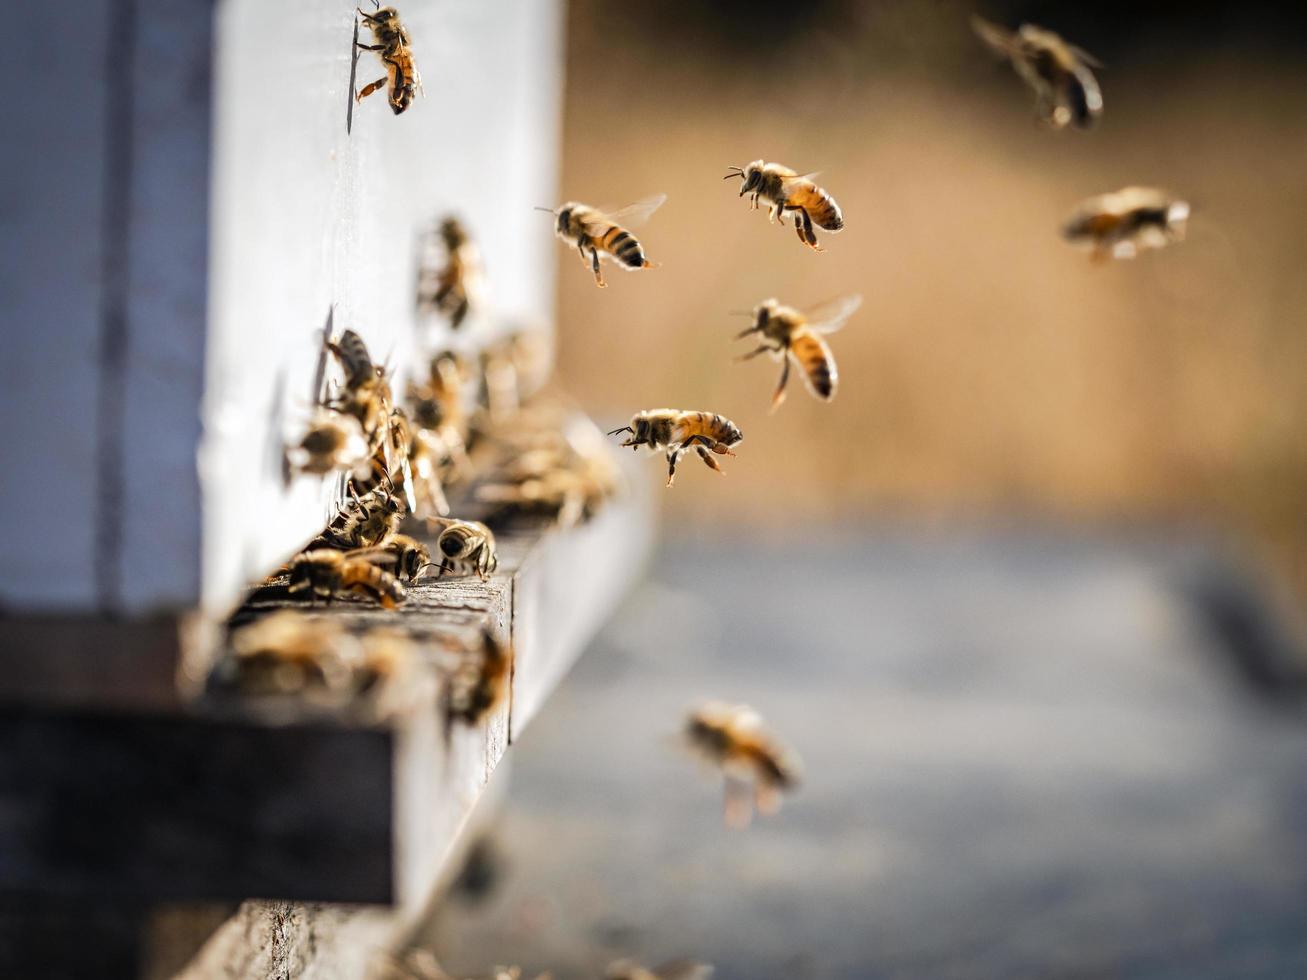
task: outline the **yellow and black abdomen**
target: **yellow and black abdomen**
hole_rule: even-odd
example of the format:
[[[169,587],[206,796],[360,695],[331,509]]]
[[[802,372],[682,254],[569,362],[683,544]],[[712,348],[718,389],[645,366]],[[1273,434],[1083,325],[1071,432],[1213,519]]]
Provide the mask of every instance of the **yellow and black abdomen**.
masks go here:
[[[821,337],[809,331],[804,331],[795,335],[791,341],[790,352],[802,372],[809,389],[815,396],[828,401],[833,398],[838,379],[835,363],[829,347]]]
[[[832,196],[825,190],[813,184],[796,189],[790,196],[787,206],[802,208],[815,225],[828,231],[839,231],[845,226],[840,208]]]
[[[649,264],[640,243],[628,230],[613,224],[603,235],[600,240],[600,246],[622,265],[632,269],[641,269]]]
[[[363,596],[377,602],[385,608],[393,608],[406,601],[406,591],[398,579],[388,571],[364,559],[353,559],[346,562],[342,577],[343,586],[346,590]]]

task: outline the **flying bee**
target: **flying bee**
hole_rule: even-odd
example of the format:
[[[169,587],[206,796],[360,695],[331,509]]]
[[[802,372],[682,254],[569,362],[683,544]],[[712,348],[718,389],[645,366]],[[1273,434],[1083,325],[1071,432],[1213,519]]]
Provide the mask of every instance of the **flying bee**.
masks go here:
[[[309,545],[307,550],[323,548],[345,551],[376,547],[385,543],[397,532],[404,516],[404,506],[386,477],[385,485],[377,487],[361,496],[355,496],[344,506],[333,520]]]
[[[369,45],[356,42],[359,49],[377,52],[387,74],[366,86],[357,93],[356,100],[360,101],[388,84],[388,97],[393,113],[397,115],[405,111],[411,104],[417,92],[421,90],[421,81],[411,49],[411,40],[407,29],[401,24],[395,7],[384,7],[371,14],[357,10],[371,31],[376,43]]]
[[[610,214],[578,202],[567,202],[553,212],[556,217],[556,234],[560,239],[576,248],[584,265],[591,267],[597,286],[606,287],[600,267],[601,258],[611,258],[629,272],[652,267],[641,244],[623,224],[638,225],[654,213],[667,200],[664,193],[644,199]]]
[[[512,660],[512,650],[500,643],[490,630],[484,629],[479,647],[461,651],[457,661],[445,680],[443,696],[445,718],[447,727],[455,720],[471,727],[477,725],[501,702],[507,691],[510,679]]]
[[[647,968],[629,959],[622,959],[609,964],[605,972],[605,980],[709,980],[715,970],[711,965],[684,960],[673,961],[652,969]]]
[[[692,747],[723,771],[725,779],[725,799],[724,816],[728,827],[743,828],[751,822],[754,806],[762,813],[773,813],[780,807],[781,793],[793,790],[799,780],[800,764],[796,756],[765,729],[761,717],[751,707],[715,701],[703,705],[691,713],[686,721],[685,734]]]
[[[979,38],[996,53],[1009,59],[1019,75],[1036,94],[1039,116],[1054,128],[1061,129],[1071,124],[1080,129],[1090,128],[1102,113],[1103,106],[1101,90],[1090,67],[1101,67],[1100,63],[1084,51],[1068,43],[1055,33],[1026,23],[1013,32],[973,15],[972,25]]]
[[[361,426],[353,416],[322,412],[310,423],[299,444],[286,450],[286,460],[292,472],[322,475],[339,470],[349,470],[355,473],[366,472],[369,466],[368,444]]]
[[[347,594],[357,595],[377,603],[388,609],[393,609],[406,600],[405,588],[393,574],[356,552],[346,552],[330,548],[323,548],[303,552],[291,560],[288,592],[295,597],[305,593],[304,598],[330,600]]]
[[[483,581],[498,568],[498,560],[494,535],[485,524],[475,521],[466,521],[449,518],[441,518],[433,523],[443,527],[436,540],[438,576],[461,576],[476,574]]]
[[[744,168],[734,167],[723,179],[741,178],[742,182],[739,197],[750,193],[752,209],[757,209],[760,197],[770,203],[769,221],[784,223],[784,211],[794,211],[796,233],[802,243],[817,251],[824,251],[818,244],[813,229],[814,225],[832,233],[842,230],[845,224],[840,208],[830,193],[813,182],[816,172],[801,175],[783,165],[756,160]]]
[[[737,335],[737,340],[755,333],[761,334],[761,345],[736,360],[746,360],[766,352],[783,364],[779,383],[772,397],[771,411],[775,411],[784,399],[791,361],[799,367],[810,392],[820,400],[831,401],[835,395],[838,379],[835,361],[828,345],[822,335],[838,331],[861,304],[861,296],[853,295],[840,298],[804,312],[782,305],[775,298],[766,300],[754,309],[754,325]]]
[[[1162,191],[1150,188],[1131,186],[1118,191],[1091,198],[1081,203],[1063,230],[1064,237],[1074,244],[1090,246],[1094,259],[1101,260],[1109,256],[1116,258],[1133,258],[1141,249],[1158,248],[1183,240],[1190,211],[1189,204]]]
[[[718,463],[709,453],[734,456],[730,448],[742,441],[742,433],[735,424],[723,416],[712,413],[669,409],[657,409],[641,412],[632,417],[631,424],[609,431],[609,436],[624,432],[632,434],[619,445],[634,448],[645,444],[656,451],[665,448],[669,467],[667,487],[672,487],[676,467],[681,455],[693,447],[708,467],[717,472],[722,472]]]
[[[384,368],[375,365],[362,338],[352,330],[346,329],[338,341],[328,341],[327,346],[340,364],[345,376],[344,391],[327,402],[327,408],[354,417],[361,425],[372,451],[383,438],[392,400],[392,394]]]
[[[452,328],[458,329],[470,313],[479,310],[484,303],[485,283],[480,252],[461,223],[452,216],[444,219],[439,226],[438,233],[444,247],[444,265],[438,269],[422,269],[419,275],[418,308],[420,312],[435,312],[448,318]]]

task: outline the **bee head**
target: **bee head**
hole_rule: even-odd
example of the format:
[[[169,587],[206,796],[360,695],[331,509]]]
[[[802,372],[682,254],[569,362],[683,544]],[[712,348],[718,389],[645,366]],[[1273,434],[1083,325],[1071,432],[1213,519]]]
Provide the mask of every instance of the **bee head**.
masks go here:
[[[441,222],[440,229],[440,235],[446,247],[452,250],[458,248],[467,242],[467,234],[460,222],[455,217],[448,217]]]
[[[763,330],[770,318],[773,317],[779,305],[778,300],[774,298],[770,298],[765,300],[756,307],[754,313],[755,318],[754,329],[759,331]]]
[[[752,162],[745,168],[743,176],[744,182],[740,192],[740,196],[758,189],[762,183],[764,162],[760,159]]]
[[[440,535],[437,541],[437,545],[440,551],[446,558],[455,559],[465,557],[471,549],[472,539],[461,527],[456,526],[447,529]]]
[[[575,208],[575,202],[567,202],[559,210],[557,214],[557,222],[556,229],[558,234],[566,234],[570,226],[573,209]]]

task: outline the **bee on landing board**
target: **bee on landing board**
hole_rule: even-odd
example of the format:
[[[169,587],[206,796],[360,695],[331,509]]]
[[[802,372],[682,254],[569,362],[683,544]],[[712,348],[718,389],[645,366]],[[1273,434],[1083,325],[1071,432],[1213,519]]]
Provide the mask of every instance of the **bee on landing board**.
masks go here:
[[[979,38],[996,53],[1010,60],[1015,70],[1036,94],[1038,111],[1042,120],[1054,128],[1061,129],[1069,125],[1082,129],[1090,128],[1101,115],[1103,107],[1101,91],[1091,67],[1102,67],[1092,56],[1065,41],[1056,33],[1024,23],[1014,33],[974,15],[972,26]]]
[[[498,567],[495,538],[490,529],[481,522],[460,520],[449,518],[439,518],[431,522],[433,526],[443,528],[436,539],[437,559],[435,563],[438,577],[454,577],[475,574],[484,582]]]
[[[744,168],[734,167],[723,179],[741,178],[743,182],[738,196],[751,195],[751,207],[757,210],[760,197],[770,203],[769,220],[783,225],[785,211],[795,211],[795,228],[800,241],[816,251],[824,251],[818,244],[813,229],[814,225],[832,233],[839,232],[845,226],[841,210],[832,196],[812,181],[817,173],[801,174],[779,164],[755,160]]]
[[[609,436],[624,432],[632,434],[619,445],[634,448],[644,445],[656,450],[665,449],[669,466],[667,487],[673,486],[675,470],[681,455],[693,447],[709,468],[720,473],[720,466],[710,453],[721,455],[737,455],[729,448],[742,441],[742,433],[735,424],[723,416],[712,413],[669,409],[658,409],[641,412],[632,417],[631,424],[609,431]]]
[[[736,359],[742,361],[767,352],[783,364],[779,383],[772,397],[771,411],[775,411],[784,399],[791,361],[801,370],[808,389],[816,397],[824,401],[832,400],[836,391],[838,376],[835,361],[828,345],[822,335],[838,331],[861,304],[861,295],[852,295],[837,299],[805,311],[782,305],[775,299],[769,299],[758,305],[753,312],[754,325],[738,334],[735,339],[742,339],[756,333],[760,334],[761,346]]]
[[[288,591],[291,595],[311,600],[321,599],[327,601],[347,595],[356,595],[377,603],[387,609],[394,609],[406,600],[405,588],[394,575],[358,552],[345,552],[329,548],[304,551],[291,560]]]
[[[376,43],[369,45],[356,41],[358,49],[377,52],[386,72],[385,76],[367,85],[357,93],[356,100],[360,102],[384,86],[388,86],[388,100],[394,114],[398,115],[407,109],[421,88],[421,81],[411,49],[411,40],[407,30],[401,23],[394,7],[377,8],[371,15],[358,8],[359,14],[370,29]]]
[[[438,268],[424,268],[419,272],[418,311],[426,313],[437,313],[448,318],[452,329],[459,329],[469,314],[477,312],[483,306],[485,294],[485,280],[479,250],[460,221],[453,217],[447,217],[440,224],[438,232],[444,250],[444,264]]]
[[[1190,211],[1189,203],[1156,189],[1134,186],[1092,198],[1081,203],[1063,229],[1063,235],[1071,243],[1089,247],[1095,260],[1100,261],[1108,257],[1124,259],[1133,257],[1141,250],[1161,247],[1183,240]]]
[[[713,700],[690,713],[685,726],[685,734],[692,747],[721,770],[725,778],[724,818],[727,826],[740,829],[751,823],[754,808],[765,814],[775,812],[780,806],[781,794],[796,788],[800,772],[800,763],[796,756],[765,728],[758,712],[746,705],[734,705]]]
[[[646,256],[642,245],[624,225],[638,225],[655,212],[666,200],[666,194],[659,194],[608,214],[598,209],[576,202],[568,202],[552,212],[556,217],[556,233],[559,238],[577,249],[583,263],[592,270],[597,286],[606,287],[601,270],[601,259],[611,258],[629,272],[653,267]]]
[[[383,544],[372,548],[360,549],[346,553],[353,557],[361,557],[389,571],[405,586],[411,585],[429,568],[439,568],[438,563],[432,562],[430,552],[426,544],[406,534],[396,533]]]
[[[476,726],[499,704],[507,692],[511,674],[512,650],[498,641],[489,629],[482,631],[480,644],[463,650],[445,679],[443,697],[446,729],[455,721],[470,726]]]
[[[715,970],[712,965],[685,960],[678,960],[663,964],[653,969],[647,968],[630,959],[622,959],[609,964],[605,972],[605,980],[709,980]]]
[[[327,527],[311,542],[306,550],[324,548],[345,551],[376,547],[385,544],[398,530],[405,514],[403,501],[395,495],[393,486],[387,477],[385,483],[362,495],[352,497]]]

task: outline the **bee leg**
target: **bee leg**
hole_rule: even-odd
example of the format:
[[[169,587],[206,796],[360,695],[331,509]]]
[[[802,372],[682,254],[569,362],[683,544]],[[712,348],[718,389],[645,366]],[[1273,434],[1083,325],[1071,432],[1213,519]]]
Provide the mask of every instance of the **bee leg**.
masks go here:
[[[592,245],[591,250],[591,267],[595,277],[596,283],[599,288],[604,288],[606,284],[601,273],[599,253]]]
[[[679,447],[674,449],[669,449],[667,456],[669,466],[668,477],[666,485],[669,488],[673,486],[675,470],[681,451]]]
[[[785,398],[785,389],[787,384],[790,365],[790,361],[787,355],[784,361],[782,370],[778,386],[774,393],[769,411],[769,413],[775,412]]]
[[[764,353],[768,352],[770,348],[764,345],[759,347],[748,353],[735,358],[735,362],[742,362]]]
[[[698,454],[708,467],[718,473],[724,473],[724,472],[708,450],[702,444],[695,447]]]
[[[377,91],[386,85],[388,79],[383,77],[366,86],[357,93],[356,102],[361,102],[363,99]]]
[[[811,218],[807,212],[804,210],[799,212],[802,217],[802,231],[800,237],[810,247],[817,251],[825,251],[817,243],[813,227]],[[799,218],[796,216],[796,228],[800,223]]]
[[[384,45],[379,44],[369,45],[355,41],[356,48],[369,51],[379,51],[384,50]]]

